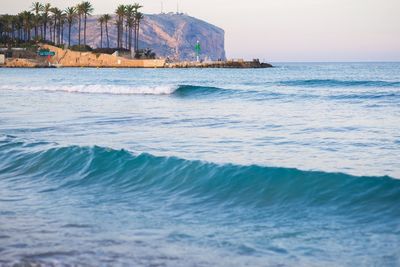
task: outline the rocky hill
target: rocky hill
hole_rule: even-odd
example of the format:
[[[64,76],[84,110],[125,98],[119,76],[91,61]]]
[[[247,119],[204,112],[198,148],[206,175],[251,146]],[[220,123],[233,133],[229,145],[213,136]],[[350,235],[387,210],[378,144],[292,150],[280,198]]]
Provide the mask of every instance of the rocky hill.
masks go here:
[[[168,57],[172,59],[187,60],[195,60],[195,45],[198,39],[201,44],[201,55],[203,59],[208,58],[214,60],[225,59],[224,40],[224,30],[206,22],[187,15],[181,14],[170,13],[168,14],[146,15],[140,26],[140,48],[150,48],[160,57]],[[93,47],[100,47],[100,25],[98,22],[98,16],[93,16],[88,18],[87,27],[87,44]],[[117,32],[115,24],[115,17],[108,24],[110,47],[116,47]],[[75,23],[71,35],[71,44],[78,44],[78,23]],[[106,47],[106,37],[104,31],[103,42],[103,47]],[[64,33],[64,39],[67,39],[67,33]],[[83,29],[82,32],[81,42],[83,42]]]

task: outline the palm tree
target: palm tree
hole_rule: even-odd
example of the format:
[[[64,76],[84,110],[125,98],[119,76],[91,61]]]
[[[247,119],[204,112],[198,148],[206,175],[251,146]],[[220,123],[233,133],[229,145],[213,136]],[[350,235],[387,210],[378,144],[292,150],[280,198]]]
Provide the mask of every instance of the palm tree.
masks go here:
[[[32,21],[33,15],[32,13],[28,11],[25,11],[21,13],[21,16],[23,20],[24,37],[24,41],[30,41],[31,37]]]
[[[79,18],[78,23],[79,21],[78,26],[79,24],[78,29],[79,36],[78,40],[78,44],[80,47],[81,43],[81,22],[82,16],[84,13],[84,9],[82,4],[78,4],[76,7],[77,13]]]
[[[10,15],[6,14],[7,15],[3,15],[1,20],[2,27],[1,25],[2,36],[9,41],[11,40],[12,41],[14,40],[13,36],[13,32],[14,26],[15,16]]]
[[[81,3],[82,7],[82,9],[84,16],[84,45],[86,45],[86,30],[87,16],[90,16],[94,10],[92,4],[90,2],[86,1],[85,1]]]
[[[50,3],[46,3],[43,8],[43,14],[42,14],[44,30],[44,40],[46,40],[47,36],[47,26],[49,15],[51,8],[51,7]]]
[[[109,49],[110,45],[109,43],[108,28],[108,21],[111,20],[111,16],[108,14],[104,14],[103,17],[105,25],[106,36],[107,40],[107,46]]]
[[[52,30],[53,34],[51,40],[55,45],[56,41],[56,31],[57,21],[57,17],[56,12],[57,14],[57,9],[56,7],[52,7],[50,11],[51,11],[52,15],[51,17],[53,20],[52,26]]]
[[[3,40],[7,34],[7,23],[6,19],[5,19],[7,15],[0,15],[0,39],[3,43]]]
[[[44,38],[44,24],[43,13],[40,13],[37,18],[38,26],[38,30],[40,38],[42,41]]]
[[[76,7],[67,7],[65,11],[66,17],[66,19],[68,23],[68,46],[72,45],[71,44],[71,28],[72,26],[75,21],[77,15],[76,11]]]
[[[134,20],[133,24],[134,28],[134,50],[137,51],[138,49],[138,42],[139,28],[140,20],[143,19],[143,13],[142,15],[139,11],[139,9],[143,7],[140,4],[136,3],[134,4],[133,5],[133,14]]]
[[[60,18],[59,18],[60,23],[59,25],[61,28],[60,41],[60,45],[63,45],[64,43],[64,25],[66,21],[66,15],[64,11],[61,11]]]
[[[123,27],[123,24],[125,12],[125,6],[123,5],[119,5],[116,10],[115,12],[117,16],[117,22],[116,20],[117,30],[117,46],[118,48],[122,48]]]
[[[11,21],[12,33],[12,37],[15,41],[16,37],[17,34],[19,41],[22,41],[24,36],[24,32],[23,25],[24,22],[23,15],[24,14],[20,13],[15,16],[13,16]]]
[[[64,21],[65,16],[63,11],[57,8],[55,11],[56,11],[55,16],[57,20],[57,24],[56,27],[57,31],[56,40],[58,42],[56,42],[59,46],[62,42],[62,32]]]
[[[22,33],[17,26],[19,25],[17,24],[21,25],[20,28],[22,28],[22,24],[20,15],[8,15],[8,21],[7,19],[8,27],[8,35],[12,42],[16,41],[16,33],[19,40],[23,39],[22,38]]]
[[[51,43],[53,39],[53,30],[52,32],[53,26],[53,20],[49,18],[48,22],[49,34],[49,39],[48,39]]]
[[[35,2],[32,4],[32,8],[31,11],[35,12],[34,22],[35,28],[35,38],[38,39],[38,26],[40,19],[40,13],[43,9],[43,5],[39,2]]]
[[[8,33],[8,38],[9,38],[11,42],[15,42],[16,40],[15,34],[17,29],[18,39],[21,40],[22,40],[22,17],[19,13],[18,15],[5,15],[6,30]]]
[[[128,15],[127,6],[125,6],[125,15],[124,13],[125,20],[125,48],[127,48],[128,44]],[[122,29],[124,26],[124,25],[122,25]],[[124,39],[124,36],[123,37]]]
[[[126,47],[130,50],[131,50],[132,44],[132,28],[134,24],[135,8],[135,6],[133,5],[127,5],[126,8],[126,36],[127,34]]]
[[[55,7],[51,9],[51,11],[53,14],[54,23],[53,26],[54,27],[53,32],[53,41],[55,44],[59,44],[60,42],[60,32],[61,28],[60,27],[61,23],[62,11],[58,8]]]
[[[132,50],[132,35],[133,35],[132,33],[133,27],[135,23],[134,16],[133,16],[127,19],[128,30],[129,32],[128,37],[128,41],[129,39],[128,46],[127,44],[129,50]]]
[[[136,29],[135,38],[136,36],[135,45],[135,51],[138,51],[139,49],[139,38],[140,26],[140,22],[144,17],[143,13],[139,12],[138,11],[135,15]]]
[[[3,41],[3,34],[5,30],[4,15],[2,16],[0,16],[0,40]]]
[[[16,15],[11,17],[11,23],[12,39],[15,40],[17,34],[17,36],[20,42],[21,40],[22,42],[24,34],[23,27],[23,18],[22,13],[20,13]]]
[[[98,18],[98,22],[100,23],[101,33],[100,49],[101,48],[103,48],[103,30],[104,18],[105,17],[101,16]]]

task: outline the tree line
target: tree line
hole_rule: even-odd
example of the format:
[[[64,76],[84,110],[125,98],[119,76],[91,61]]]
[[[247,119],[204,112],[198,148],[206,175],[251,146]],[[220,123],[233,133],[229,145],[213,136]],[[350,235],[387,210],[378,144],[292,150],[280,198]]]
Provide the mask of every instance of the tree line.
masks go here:
[[[71,46],[71,30],[74,25],[78,25],[78,45],[87,46],[86,34],[88,17],[92,16],[94,9],[91,3],[87,1],[84,1],[75,6],[68,7],[64,10],[54,7],[49,3],[34,2],[29,10],[23,11],[15,15],[0,15],[0,42],[10,44],[14,43],[47,42],[56,45],[65,45],[64,39],[67,39],[68,46]],[[97,20],[100,27],[100,48],[106,47],[110,49],[109,26],[115,26],[117,30],[117,48],[139,51],[139,34],[140,24],[144,17],[140,10],[142,6],[136,3],[131,5],[119,5],[115,11],[114,16],[111,14],[103,14]]]

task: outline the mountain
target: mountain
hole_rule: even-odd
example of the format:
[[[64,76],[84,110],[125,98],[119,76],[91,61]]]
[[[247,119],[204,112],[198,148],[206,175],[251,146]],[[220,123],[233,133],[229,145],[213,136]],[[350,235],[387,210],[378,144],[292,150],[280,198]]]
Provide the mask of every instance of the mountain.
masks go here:
[[[213,60],[226,59],[224,45],[224,30],[218,27],[193,17],[183,14],[169,13],[167,14],[160,14],[146,15],[140,25],[140,48],[149,48],[156,53],[157,57],[167,57],[172,59],[187,60],[195,60],[195,46],[197,41],[200,41],[202,58],[208,58]],[[99,16],[90,16],[87,22],[87,44],[93,47],[100,47],[100,25],[98,21]],[[116,47],[117,31],[115,24],[115,16],[108,24],[110,47]],[[78,24],[77,22],[72,26],[71,39],[71,44],[78,44]],[[105,30],[103,28],[103,47],[107,46]],[[68,34],[66,29],[64,33],[64,40],[67,41]],[[82,21],[81,43],[83,43],[83,23]]]

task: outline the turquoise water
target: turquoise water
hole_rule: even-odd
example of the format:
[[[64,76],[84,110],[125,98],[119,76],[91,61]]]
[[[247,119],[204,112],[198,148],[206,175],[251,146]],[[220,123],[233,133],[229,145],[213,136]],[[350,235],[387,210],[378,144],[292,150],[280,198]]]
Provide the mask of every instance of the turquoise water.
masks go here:
[[[0,69],[0,264],[29,263],[104,266],[112,265],[157,266],[400,266],[400,63],[299,64],[277,64],[277,68],[260,70],[188,69]]]

